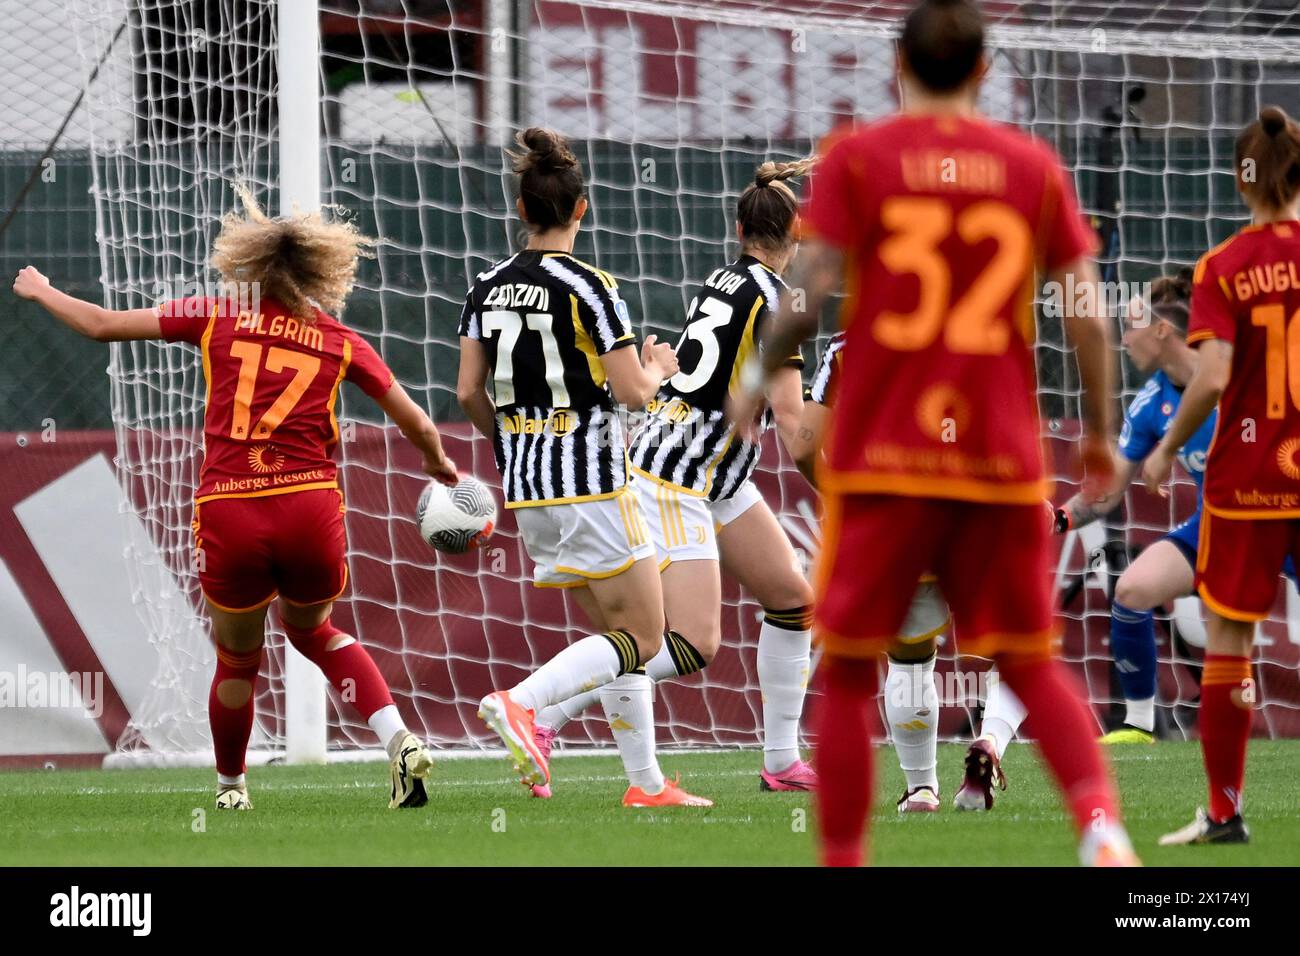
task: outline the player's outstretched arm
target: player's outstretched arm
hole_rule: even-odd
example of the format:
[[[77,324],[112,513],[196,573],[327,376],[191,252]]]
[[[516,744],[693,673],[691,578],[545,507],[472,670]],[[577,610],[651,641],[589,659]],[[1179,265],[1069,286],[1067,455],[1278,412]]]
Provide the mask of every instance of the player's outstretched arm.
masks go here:
[[[1110,487],[1102,497],[1091,501],[1082,493],[1076,493],[1060,508],[1055,510],[1056,518],[1055,530],[1059,533],[1082,527],[1111,513],[1119,505],[1129,484],[1133,479],[1139,464],[1116,452],[1114,456],[1114,477]]]
[[[1050,277],[1058,289],[1074,288],[1080,293],[1071,301],[1060,302],[1066,339],[1075,349],[1081,384],[1081,409],[1084,429],[1081,452],[1084,468],[1082,495],[1090,499],[1098,499],[1110,488],[1114,464],[1114,454],[1111,437],[1113,408],[1112,385],[1114,374],[1110,324],[1102,308],[1097,267],[1089,257],[1068,264],[1054,271]]]
[[[388,417],[397,425],[403,436],[419,450],[423,457],[423,468],[426,473],[445,484],[456,484],[458,476],[455,464],[446,456],[436,427],[424,410],[413,401],[401,385],[395,382],[377,403]]]
[[[1217,405],[1230,379],[1233,353],[1233,344],[1219,339],[1210,339],[1200,344],[1197,368],[1185,390],[1177,411],[1165,435],[1146,460],[1143,467],[1143,480],[1148,492],[1165,496],[1169,493],[1165,487],[1169,480],[1173,462],[1178,450],[1194,435]]]
[[[149,339],[162,338],[159,317],[154,309],[120,310],[108,310],[96,304],[75,298],[53,287],[45,276],[31,265],[20,270],[13,284],[13,292],[21,298],[36,302],[57,319],[83,336],[103,342]]]
[[[631,409],[642,409],[655,395],[663,382],[677,372],[678,366],[675,350],[669,343],[658,343],[653,334],[646,337],[639,362],[635,349],[627,347],[614,349],[601,355],[601,359],[615,400]]]
[[[487,354],[481,342],[462,335],[457,390],[458,402],[474,426],[482,435],[490,440],[494,437],[496,407],[487,390],[486,385],[490,370]]]

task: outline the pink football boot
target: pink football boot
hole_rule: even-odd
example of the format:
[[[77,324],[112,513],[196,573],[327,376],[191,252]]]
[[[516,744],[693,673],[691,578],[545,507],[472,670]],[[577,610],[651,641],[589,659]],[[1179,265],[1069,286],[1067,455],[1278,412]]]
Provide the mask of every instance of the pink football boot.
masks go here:
[[[801,759],[797,759],[789,767],[782,771],[774,773],[763,770],[760,774],[760,790],[769,792],[790,791],[813,791],[817,789],[817,775],[813,767]]]
[[[535,725],[534,740],[537,748],[549,762],[554,741],[558,734],[554,729],[540,725]],[[533,797],[541,799],[549,799],[552,795],[552,790],[548,783],[529,785],[530,792]]]

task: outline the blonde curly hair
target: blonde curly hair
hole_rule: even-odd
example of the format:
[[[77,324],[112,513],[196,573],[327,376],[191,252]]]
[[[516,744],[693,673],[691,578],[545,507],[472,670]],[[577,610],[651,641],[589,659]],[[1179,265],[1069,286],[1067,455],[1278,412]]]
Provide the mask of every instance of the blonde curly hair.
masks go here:
[[[275,299],[295,317],[314,322],[315,309],[337,316],[351,291],[360,257],[370,257],[374,240],[361,234],[352,223],[342,220],[326,221],[319,212],[268,218],[243,183],[234,186],[242,208],[225,215],[213,248],[212,265],[228,283],[256,283],[262,296]]]

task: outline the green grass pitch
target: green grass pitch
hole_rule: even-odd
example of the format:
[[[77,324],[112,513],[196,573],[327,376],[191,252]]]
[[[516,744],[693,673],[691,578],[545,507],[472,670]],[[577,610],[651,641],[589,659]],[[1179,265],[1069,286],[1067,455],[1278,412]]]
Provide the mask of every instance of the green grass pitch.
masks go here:
[[[807,865],[814,861],[807,795],[759,793],[754,752],[663,756],[666,772],[680,772],[688,789],[716,800],[712,810],[630,811],[618,806],[625,785],[616,757],[557,757],[553,765],[556,796],[550,801],[532,800],[512,778],[505,760],[447,760],[435,767],[427,808],[397,812],[386,810],[387,770],[380,763],[254,768],[249,779],[255,810],[247,814],[214,811],[211,770],[40,771],[0,773],[0,863],[8,865],[351,865]],[[964,747],[946,744],[939,750],[944,809],[936,815],[900,817],[893,808],[903,781],[889,749],[877,748],[881,777],[874,819],[873,862],[883,865],[1070,865],[1076,861],[1074,841],[1057,798],[1030,747],[1014,745],[1004,763],[1010,786],[989,814],[958,814],[948,804],[959,778]],[[1205,794],[1199,749],[1195,743],[1119,748],[1110,751],[1120,781],[1128,826],[1147,865],[1280,865],[1300,860],[1300,823],[1295,814],[1294,786],[1300,764],[1300,741],[1255,741],[1249,750],[1247,815],[1254,841],[1246,847],[1156,848],[1157,836],[1188,821]]]

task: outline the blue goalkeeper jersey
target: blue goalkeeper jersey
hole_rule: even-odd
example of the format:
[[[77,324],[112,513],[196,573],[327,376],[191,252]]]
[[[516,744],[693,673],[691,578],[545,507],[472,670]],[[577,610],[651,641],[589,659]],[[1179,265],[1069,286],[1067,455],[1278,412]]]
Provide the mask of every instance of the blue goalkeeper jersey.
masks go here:
[[[1148,456],[1168,430],[1177,410],[1184,391],[1174,385],[1163,370],[1157,370],[1131,402],[1127,410],[1118,445],[1120,453],[1131,462],[1140,462]],[[1217,417],[1217,408],[1208,417],[1192,437],[1178,452],[1178,460],[1197,485],[1198,499],[1203,486],[1208,452],[1214,434]]]

